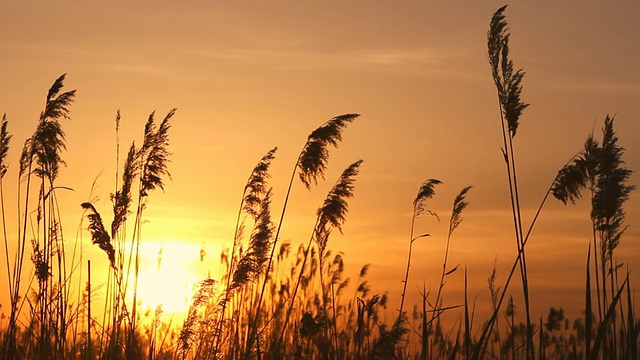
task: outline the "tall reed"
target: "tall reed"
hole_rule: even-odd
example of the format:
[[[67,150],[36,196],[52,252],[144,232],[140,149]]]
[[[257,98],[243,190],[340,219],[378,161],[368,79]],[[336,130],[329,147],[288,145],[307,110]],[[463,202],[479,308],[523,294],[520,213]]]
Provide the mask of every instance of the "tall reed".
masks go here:
[[[526,354],[528,359],[534,358],[534,350],[532,338],[533,330],[530,315],[530,300],[528,286],[528,278],[521,210],[514,146],[513,140],[516,135],[521,114],[530,105],[521,101],[522,81],[525,73],[522,69],[514,70],[513,62],[509,57],[509,43],[510,35],[504,13],[506,5],[497,10],[493,16],[487,36],[488,56],[491,67],[493,79],[497,89],[499,107],[500,111],[503,146],[502,151],[506,167],[508,180],[511,206],[517,248],[519,256],[519,262],[525,308],[527,334]]]
[[[413,203],[413,211],[411,220],[409,249],[406,269],[405,273],[405,277],[403,281],[403,289],[401,294],[401,298],[397,322],[400,323],[405,315],[403,313],[404,304],[406,295],[406,289],[408,281],[410,268],[413,242],[419,238],[429,236],[429,234],[424,234],[414,237],[414,227],[416,218],[425,213],[437,217],[436,213],[426,208],[426,201],[435,195],[434,186],[443,183],[436,179],[427,179],[421,186]]]

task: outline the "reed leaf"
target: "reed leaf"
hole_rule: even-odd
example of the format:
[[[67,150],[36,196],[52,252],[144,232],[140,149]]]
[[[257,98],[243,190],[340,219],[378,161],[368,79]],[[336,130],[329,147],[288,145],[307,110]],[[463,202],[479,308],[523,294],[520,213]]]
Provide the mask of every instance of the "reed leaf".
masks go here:
[[[606,333],[608,332],[608,328],[616,315],[616,308],[621,297],[621,295],[624,290],[625,286],[629,286],[629,277],[627,276],[622,284],[615,294],[608,309],[607,309],[605,317],[599,325],[594,342],[593,348],[591,350],[590,356],[589,358],[594,360],[599,358],[600,347],[605,340]]]
[[[311,184],[317,184],[318,178],[324,179],[324,173],[326,169],[329,153],[328,146],[331,145],[337,147],[342,138],[342,132],[345,127],[359,116],[359,114],[352,113],[337,116],[331,119],[312,132],[308,137],[307,141],[298,159],[297,165],[299,172],[299,176],[304,185],[310,190]]]

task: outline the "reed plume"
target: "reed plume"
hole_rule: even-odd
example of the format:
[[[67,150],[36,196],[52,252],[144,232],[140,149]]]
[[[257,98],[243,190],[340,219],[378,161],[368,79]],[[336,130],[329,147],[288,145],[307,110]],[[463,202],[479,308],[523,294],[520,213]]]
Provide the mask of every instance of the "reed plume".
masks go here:
[[[522,90],[522,80],[525,74],[523,70],[519,69],[514,72],[513,62],[509,57],[509,41],[510,35],[504,13],[507,7],[507,4],[497,10],[492,18],[488,35],[488,56],[492,71],[492,76],[498,91],[498,95],[501,106],[501,112],[508,126],[508,130],[511,138],[515,137],[519,123],[519,119],[522,112],[529,104],[522,102],[520,98]]]
[[[37,166],[35,170],[36,175],[43,178],[46,177],[52,182],[57,176],[61,164],[65,164],[60,156],[60,152],[66,148],[65,139],[65,135],[59,122],[61,118],[69,118],[69,106],[74,99],[76,90],[68,91],[60,94],[66,74],[63,74],[56,80],[49,90],[47,95],[45,108],[42,112],[35,132],[25,143],[21,158],[20,174],[22,175],[26,169],[30,167],[31,162],[35,159]]]
[[[473,186],[467,186],[461,190],[459,194],[455,198],[450,222],[449,231],[449,237],[453,233],[456,228],[460,225],[463,219],[462,216],[462,211],[470,204],[466,200],[466,195]]]
[[[115,270],[115,250],[111,242],[111,239],[104,226],[101,216],[92,204],[88,202],[81,203],[82,208],[89,211],[87,217],[89,220],[89,224],[88,229],[92,236],[92,243],[99,246],[107,255],[111,265]]]
[[[245,187],[243,194],[243,210],[255,219],[259,217],[261,206],[263,196],[269,191],[267,180],[270,178],[269,169],[271,162],[275,157],[275,152],[278,150],[276,146],[265,154],[254,168]]]
[[[347,199],[353,197],[355,177],[359,172],[359,168],[363,161],[358,160],[347,167],[343,172],[325,199],[323,205],[317,210],[317,223],[314,232],[314,238],[318,246],[320,254],[323,255],[327,244],[328,238],[332,228],[337,228],[342,234],[342,225],[346,220],[346,216],[348,209]]]
[[[260,211],[257,216],[256,223],[250,239],[249,246],[247,250],[238,262],[238,264],[233,276],[233,281],[230,286],[229,290],[232,291],[255,279],[261,273],[268,258],[268,253],[274,229],[274,225],[271,219],[270,207],[271,201],[271,190],[268,190],[260,202]]]
[[[168,150],[169,141],[168,132],[171,127],[169,120],[174,116],[176,110],[175,108],[169,111],[157,128],[154,122],[154,112],[150,115],[145,128],[144,141],[140,151],[140,157],[144,159],[144,164],[141,176],[141,183],[140,196],[143,197],[147,196],[149,191],[158,187],[164,191],[164,185],[162,177],[166,176],[170,178],[170,174],[167,168],[170,154]]]
[[[127,157],[124,164],[124,168],[122,178],[122,184],[120,190],[118,190],[111,197],[113,204],[113,211],[114,215],[111,225],[111,235],[114,239],[119,228],[125,223],[130,212],[130,208],[132,200],[132,186],[134,181],[138,174],[140,160],[137,155],[138,150],[133,142],[129,149]]]
[[[413,219],[422,215],[426,213],[427,214],[435,217],[439,220],[438,214],[431,210],[426,208],[427,200],[431,199],[435,194],[435,185],[443,184],[440,180],[434,179],[428,179],[423,183],[419,189],[418,193],[415,198],[413,203],[414,207]],[[413,225],[412,227],[412,236],[413,234]]]
[[[565,204],[569,201],[573,203],[581,197],[581,190],[588,188],[592,193],[592,204],[591,217],[594,223],[595,230],[603,232],[605,243],[601,247],[607,251],[603,254],[607,261],[619,243],[620,237],[625,230],[624,223],[625,212],[623,208],[624,203],[629,199],[629,194],[637,187],[626,184],[633,171],[624,167],[625,163],[622,159],[625,150],[618,145],[618,140],[614,128],[614,118],[607,115],[604,122],[602,146],[591,135],[587,138],[584,148],[572,161],[560,170],[552,189],[553,196]]]
[[[324,179],[324,173],[326,169],[329,153],[328,146],[331,145],[337,147],[342,138],[342,132],[345,127],[359,116],[359,114],[352,113],[337,116],[331,119],[311,133],[308,137],[306,144],[299,157],[297,165],[299,170],[299,175],[300,179],[309,190],[312,184],[317,184],[318,178]]]
[[[0,131],[0,179],[4,177],[7,171],[8,167],[6,161],[6,157],[8,153],[10,141],[11,141],[12,135],[9,134],[7,129],[8,125],[8,121],[5,114],[3,114],[1,122]]]
[[[197,290],[193,298],[185,321],[178,337],[178,342],[177,346],[183,360],[185,359],[190,351],[193,344],[193,337],[197,335],[200,328],[200,316],[199,312],[202,307],[207,305],[216,292],[217,281],[211,279],[206,279],[199,282],[197,286]]]

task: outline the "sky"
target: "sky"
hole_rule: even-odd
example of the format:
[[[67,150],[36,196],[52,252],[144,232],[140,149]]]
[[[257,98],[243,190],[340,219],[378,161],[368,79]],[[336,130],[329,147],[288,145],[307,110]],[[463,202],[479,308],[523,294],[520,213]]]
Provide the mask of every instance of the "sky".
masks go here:
[[[291,1],[108,1],[0,1],[0,113],[6,113],[13,138],[4,190],[15,197],[16,175],[21,143],[33,132],[49,87],[58,76],[66,72],[65,89],[78,89],[70,120],[62,121],[68,145],[58,183],[74,190],[59,193],[68,241],[82,241],[85,258],[106,269],[104,254],[90,244],[90,236],[83,230],[81,202],[92,200],[100,212],[108,215],[116,168],[115,113],[121,111],[120,145],[124,149],[132,141],[141,142],[144,123],[153,110],[159,118],[177,107],[171,131],[171,181],[150,196],[143,229],[143,264],[148,304],[172,293],[187,294],[192,283],[209,275],[217,276],[220,250],[231,245],[237,209],[246,179],[255,164],[270,148],[279,147],[272,168],[274,214],[280,212],[291,171],[308,134],[332,116],[354,112],[362,115],[345,130],[340,148],[332,149],[326,179],[310,191],[295,182],[280,239],[297,244],[310,238],[318,206],[344,168],[359,158],[364,160],[342,234],[333,234],[328,248],[345,254],[347,270],[354,281],[361,266],[371,263],[369,278],[374,293],[389,293],[392,310],[399,300],[406,263],[413,201],[422,182],[432,177],[443,181],[429,205],[441,218],[422,217],[417,220],[415,234],[430,233],[431,237],[415,241],[408,290],[409,304],[418,301],[418,288],[437,289],[453,197],[465,186],[472,185],[463,223],[453,236],[448,262],[468,267],[471,294],[487,308],[487,279],[496,263],[499,284],[503,282],[516,254],[511,221],[496,93],[486,55],[486,34],[492,14],[505,3],[493,1],[426,2],[338,1],[307,2]],[[513,2],[505,11],[511,32],[510,53],[516,67],[526,70],[522,99],[531,105],[524,112],[515,142],[524,218],[527,225],[558,170],[580,149],[590,132],[599,137],[605,115],[613,115],[628,168],[640,170],[640,67],[640,28],[637,22],[640,2],[628,0],[609,4],[597,1]],[[551,307],[564,306],[569,316],[578,316],[583,299],[585,261],[590,235],[589,205],[584,201],[569,207],[553,200],[546,205],[527,247],[534,315],[542,315]],[[626,206],[628,228],[615,256],[633,272],[640,266],[640,196],[634,192]],[[463,282],[462,271],[449,278],[443,294],[445,302],[460,303]],[[640,177],[634,173],[629,183],[638,184]],[[156,268],[160,248],[163,266]],[[206,251],[205,261],[200,261],[200,248]]]

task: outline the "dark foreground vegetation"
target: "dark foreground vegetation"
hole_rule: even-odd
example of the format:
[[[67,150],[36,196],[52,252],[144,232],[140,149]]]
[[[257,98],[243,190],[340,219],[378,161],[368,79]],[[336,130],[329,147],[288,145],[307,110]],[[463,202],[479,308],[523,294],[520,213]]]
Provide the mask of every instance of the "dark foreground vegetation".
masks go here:
[[[0,342],[2,359],[518,359],[634,359],[638,357],[638,323],[628,269],[617,264],[614,252],[626,229],[624,205],[634,187],[626,183],[632,171],[626,168],[611,116],[604,120],[601,138],[589,134],[582,149],[558,172],[533,219],[522,219],[514,143],[521,114],[529,105],[521,100],[524,71],[515,68],[509,53],[510,36],[502,7],[493,15],[488,33],[488,57],[499,100],[502,148],[509,185],[516,255],[505,282],[498,285],[495,272],[488,277],[492,309],[488,319],[477,319],[466,289],[464,304],[445,304],[442,299],[448,275],[468,271],[448,264],[449,242],[462,221],[472,187],[463,187],[453,202],[439,284],[432,293],[422,292],[422,300],[409,317],[405,304],[413,242],[427,234],[413,234],[418,215],[435,215],[427,206],[442,181],[428,178],[419,188],[413,206],[406,269],[399,309],[386,309],[387,295],[370,293],[367,278],[368,265],[362,268],[353,288],[344,274],[344,255],[328,250],[331,233],[342,229],[362,161],[355,161],[343,171],[316,212],[317,218],[307,240],[297,246],[279,239],[294,181],[301,181],[309,190],[324,179],[331,149],[341,143],[343,131],[360,115],[347,113],[328,120],[309,135],[293,167],[284,205],[274,213],[272,209],[269,168],[277,149],[269,150],[253,169],[241,194],[230,254],[221,260],[226,276],[201,279],[182,324],[160,323],[161,308],[149,315],[137,307],[141,236],[140,229],[149,195],[157,188],[163,189],[168,172],[170,128],[175,109],[158,120],[154,114],[149,115],[140,147],[132,143],[122,161],[123,168],[114,187],[110,227],[92,203],[82,203],[93,243],[103,251],[109,263],[107,285],[98,289],[92,288],[90,268],[63,235],[56,193],[66,189],[56,184],[66,143],[61,121],[67,118],[76,91],[63,91],[64,75],[56,80],[47,95],[46,104],[32,136],[25,141],[19,163],[18,199],[19,227],[10,235],[6,225],[3,184],[10,140],[7,117],[3,116],[0,131],[0,197],[3,221],[4,253],[10,303],[4,306]],[[566,319],[563,310],[551,308],[546,319],[531,318],[526,246],[544,204],[554,198],[566,204],[574,203],[584,195],[591,203],[592,239],[585,247],[584,318]],[[107,300],[99,318],[92,315],[92,299],[97,291]],[[512,281],[521,281],[523,303],[515,304],[509,288]],[[461,321],[443,326],[443,313],[457,313]],[[89,283],[79,285],[76,274],[87,265]],[[525,321],[516,320],[516,307]],[[116,118],[116,133],[120,122],[119,112]]]

